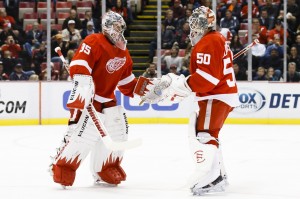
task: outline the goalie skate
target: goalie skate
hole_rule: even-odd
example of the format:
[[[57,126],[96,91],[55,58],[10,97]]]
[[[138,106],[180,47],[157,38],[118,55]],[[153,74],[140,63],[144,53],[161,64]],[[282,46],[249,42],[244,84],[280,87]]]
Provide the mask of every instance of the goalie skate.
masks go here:
[[[191,188],[191,193],[192,191],[193,195],[199,195],[197,196],[203,195],[209,193],[214,193],[223,192],[225,191],[225,187],[228,186],[228,183],[226,175],[224,176],[220,175],[216,180],[209,184],[203,187],[197,187],[197,183],[194,187]]]

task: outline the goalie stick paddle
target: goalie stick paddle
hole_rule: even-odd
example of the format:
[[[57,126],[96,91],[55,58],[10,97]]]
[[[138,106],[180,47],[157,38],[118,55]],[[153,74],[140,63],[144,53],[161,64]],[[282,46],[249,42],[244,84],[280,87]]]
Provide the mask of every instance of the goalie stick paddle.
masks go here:
[[[149,79],[148,79],[144,77],[140,76],[138,80],[138,81],[137,85],[142,85],[144,86],[136,86],[135,93],[140,96],[143,96],[145,93],[147,84],[149,83]],[[250,48],[259,43],[260,43],[258,39],[255,39],[253,42],[248,45],[243,49],[237,53],[233,56],[233,60],[234,60],[243,54],[247,52]],[[145,100],[140,100],[142,101],[138,104],[141,105],[143,104]]]
[[[107,131],[104,125],[98,115],[92,103],[91,102],[87,108],[86,108],[96,128],[97,129],[104,144],[107,148],[114,151],[119,150],[126,150],[138,147],[139,146],[142,144],[142,141],[139,137],[138,139],[121,142],[117,142],[113,141],[107,132]],[[62,60],[64,64],[63,64],[66,68],[69,73],[69,69],[65,59],[61,52],[61,48],[56,46],[55,51],[59,56],[61,60]]]

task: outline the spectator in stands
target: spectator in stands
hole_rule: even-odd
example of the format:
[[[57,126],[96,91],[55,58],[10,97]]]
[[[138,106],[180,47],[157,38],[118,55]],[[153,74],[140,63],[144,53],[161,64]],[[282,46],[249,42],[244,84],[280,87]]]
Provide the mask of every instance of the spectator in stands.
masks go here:
[[[173,18],[176,20],[178,20],[184,17],[185,11],[186,10],[182,7],[181,2],[181,0],[174,0],[174,5],[169,8],[173,11]]]
[[[288,65],[287,80],[287,82],[300,82],[300,72],[297,72],[296,69],[296,64],[294,62],[290,62]]]
[[[109,10],[113,10],[111,9],[116,6],[116,1],[114,0],[106,0],[106,5],[107,11]],[[102,3],[101,0],[99,0],[100,2],[100,6],[102,6],[101,3]]]
[[[161,72],[164,74],[168,74],[166,73],[170,72],[171,65],[176,66],[176,70],[179,74],[182,67],[182,57],[179,57],[178,55],[179,51],[179,47],[177,46],[173,46],[169,52],[169,50],[165,51],[165,52],[161,58],[162,62],[166,67],[164,71]]]
[[[298,52],[297,53],[297,49],[296,46],[292,46],[290,50],[290,52],[287,56],[287,61],[288,63],[293,62],[296,64],[296,70],[299,71],[300,71],[300,56]]]
[[[75,29],[81,30],[82,28],[82,23],[80,19],[79,19],[77,15],[77,11],[74,9],[70,9],[70,10],[69,14],[70,13],[69,17],[64,20],[63,24],[62,29],[66,29],[68,28],[68,24],[69,20],[71,20],[75,21]]]
[[[261,67],[258,67],[256,74],[253,79],[254,80],[256,81],[267,80],[265,74],[265,68],[263,66],[259,66]]]
[[[273,0],[265,0],[265,5],[262,5],[260,9],[262,10],[266,10],[268,14],[269,17],[273,17],[275,19],[278,14],[278,5],[274,4],[273,5]]]
[[[184,17],[178,20],[177,27],[176,29],[178,30],[182,29],[183,24],[186,22],[188,22],[188,20],[192,13],[192,10],[191,9],[187,9],[186,8]]]
[[[247,17],[248,19],[248,1],[245,1],[245,5],[242,7],[241,14],[241,18],[242,22],[246,22],[248,21]],[[254,1],[252,1],[252,18],[258,18],[259,16],[259,10],[257,6],[256,6]]]
[[[273,49],[277,49],[279,54],[279,57],[282,58],[283,58],[283,45],[280,45],[280,38],[278,34],[277,36],[275,36],[273,44],[272,44],[268,46],[267,46],[265,54],[265,57],[269,57],[271,54],[271,50]]]
[[[181,30],[177,30],[176,33],[176,42],[177,42],[180,49],[185,49],[190,42],[189,36],[190,32],[189,22],[185,22]]]
[[[68,81],[71,80],[68,72],[66,69],[62,69],[61,72],[59,79],[60,80],[64,80]]]
[[[200,1],[202,0],[187,0],[186,7],[186,9],[194,10],[196,8],[200,6],[201,6],[201,5]]]
[[[269,67],[267,70],[266,76],[266,80],[271,81],[279,81],[279,78],[275,75],[274,74],[275,72],[273,67]]]
[[[90,21],[88,22],[86,27],[84,26],[82,27],[84,27],[81,32],[81,38],[84,39],[85,39],[85,37],[91,34],[98,33],[98,30],[94,28],[94,26],[93,22]]]
[[[33,54],[33,60],[31,65],[31,69],[34,70],[37,75],[40,75],[41,71],[41,65],[43,62],[47,62],[47,54],[46,47],[44,42],[43,41],[40,45],[39,49],[36,49]]]
[[[56,62],[60,61],[60,59],[56,52],[55,53],[55,48],[58,47],[62,48],[61,49],[62,54],[65,56],[67,55],[67,51],[69,50],[66,46],[66,42],[63,42],[62,38],[62,34],[56,34],[53,38],[51,44],[51,60],[52,62]]]
[[[241,15],[240,16],[241,12],[241,7],[237,0],[231,0],[231,2],[232,3],[227,4],[227,8],[230,12],[231,10],[232,16],[235,16],[236,17],[238,21],[240,21]],[[229,2],[230,2],[230,1],[226,1]]]
[[[257,18],[253,18],[252,21],[252,34],[256,35],[257,38],[261,44],[267,44],[268,40],[267,42],[268,37],[267,33],[268,31],[266,27],[265,26],[261,26],[259,22],[259,19]],[[246,39],[248,38],[247,34],[245,35]]]
[[[3,71],[4,69],[4,74],[5,72],[8,76],[12,73],[13,69],[17,62],[17,59],[16,59],[11,56],[11,52],[7,50],[3,52],[3,58],[2,60],[4,68]]]
[[[297,47],[297,52],[300,53],[300,35],[299,33],[296,37],[295,43],[296,49]],[[300,26],[300,25],[299,24],[299,26]]]
[[[8,76],[4,71],[4,68],[3,63],[0,59],[0,80],[8,80],[9,77]]]
[[[236,62],[234,62],[233,67],[234,72],[235,76],[235,79],[238,81],[242,81],[247,80],[247,76],[245,72],[244,68],[240,67],[238,63]]]
[[[34,22],[33,27],[33,29],[27,32],[26,35],[26,43],[24,44],[24,48],[30,57],[32,57],[32,52],[33,48],[39,48],[40,45],[42,41],[43,36],[43,32],[40,30],[39,29],[39,24],[38,22]]]
[[[1,47],[1,50],[2,52],[7,51],[7,50],[11,52],[11,56],[14,58],[18,58],[19,57],[19,53],[23,50],[22,49],[20,45],[15,43],[15,38],[14,40],[13,36],[9,35],[9,37],[8,35],[5,41],[5,45],[4,43]]]
[[[66,48],[69,49],[77,49],[81,41],[81,37],[80,32],[79,30],[75,28],[75,21],[73,20],[69,20],[68,23],[68,28],[64,29],[63,28],[62,35],[62,39],[65,43],[66,41]]]
[[[179,71],[178,73],[177,65],[173,64],[172,64],[169,69],[169,73],[172,73],[176,75],[180,75]]]
[[[131,20],[128,15],[127,8],[128,7],[124,6],[122,0],[116,0],[116,6],[112,7],[112,11],[113,11],[121,15],[126,23],[127,25],[131,23]]]
[[[171,30],[175,33],[176,28],[177,26],[177,22],[174,18],[173,15],[173,11],[170,9],[169,8],[166,12],[166,17],[164,21],[161,23],[163,23],[166,30]]]
[[[60,73],[59,72],[59,71],[54,69],[54,65],[52,61],[50,64],[51,64],[51,80],[59,80]],[[40,80],[47,80],[47,68],[43,70],[40,75]]]
[[[0,10],[0,28],[2,27],[3,29],[3,25],[6,23],[10,23],[12,26],[13,29],[16,23],[15,19],[11,16],[8,16],[5,9],[3,8],[1,9]]]
[[[170,49],[172,46],[175,40],[175,35],[173,31],[169,29],[165,29],[165,27],[162,23],[161,28],[161,45],[163,49]],[[153,62],[153,58],[155,55],[155,54],[157,47],[157,34],[155,34],[154,41],[153,39],[150,43],[149,50],[149,58],[148,63],[149,63]]]
[[[273,16],[269,16],[268,13],[268,12],[266,8],[263,8],[260,13],[260,16],[259,21],[260,25],[265,27],[269,30],[273,29],[274,27],[274,18]]]
[[[190,58],[193,47],[191,44],[192,43],[189,43],[186,48],[185,50],[185,54],[182,60],[182,67],[180,73],[184,75],[186,78],[189,74],[190,75],[189,67],[190,63]]]
[[[271,30],[270,31],[268,35],[267,41],[268,39],[268,45],[270,45],[274,43],[274,41],[275,37],[279,37],[280,39],[280,45],[283,45],[284,32],[284,28],[283,28],[281,20],[276,20],[275,24],[275,28]],[[287,35],[288,37],[288,33],[287,31]]]
[[[157,78],[156,64],[154,63],[150,63],[148,68],[146,70],[142,75],[143,77],[150,78]]]
[[[30,75],[28,80],[31,81],[39,81],[39,76],[37,74],[33,74],[31,75]]]
[[[243,45],[241,43],[238,35],[234,35],[232,38],[231,42],[230,43],[230,47],[233,53],[234,54],[235,54],[242,50],[243,49]]]
[[[29,74],[24,72],[22,64],[19,63],[14,66],[14,71],[10,74],[9,79],[10,80],[14,81],[19,80],[28,80],[31,74],[29,76]]]
[[[223,28],[227,28],[231,31],[232,35],[237,35],[237,34],[239,27],[239,23],[238,19],[234,16],[232,16],[232,14],[230,10],[226,10],[226,12],[225,17],[221,19],[220,23],[220,27]]]
[[[271,50],[271,53],[269,57],[264,57],[264,59],[261,59],[261,66],[268,67],[273,67],[275,70],[275,76],[277,76],[279,80],[282,76],[283,68],[283,61],[279,56],[278,50],[275,48]]]
[[[4,44],[6,39],[7,39],[8,36],[13,36],[14,40],[17,41],[18,44],[17,36],[15,34],[11,28],[11,24],[10,23],[6,23],[3,25],[3,29],[1,33],[0,34],[0,46]]]
[[[74,50],[68,50],[66,58],[65,58],[68,64],[70,64],[72,59],[73,59],[75,52]]]
[[[91,22],[88,24],[92,24],[94,29],[98,32],[99,31],[101,31],[101,27],[100,23],[98,19],[92,17],[92,12],[89,10],[88,9],[85,13],[85,18],[82,22],[82,28],[85,29],[87,28],[88,22]]]
[[[294,32],[296,31],[298,24],[299,26],[300,18],[299,20],[300,14],[300,10],[299,3],[298,1],[298,5],[295,0],[287,0],[287,13],[286,15],[289,29],[290,29]],[[283,8],[283,5],[282,6]]]

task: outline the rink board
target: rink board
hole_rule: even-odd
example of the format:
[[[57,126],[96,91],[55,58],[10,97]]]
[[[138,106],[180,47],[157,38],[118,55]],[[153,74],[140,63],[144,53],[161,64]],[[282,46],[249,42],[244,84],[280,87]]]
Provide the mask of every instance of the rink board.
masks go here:
[[[66,124],[69,113],[66,104],[70,92],[71,86],[71,82],[0,82],[0,125],[39,124]],[[300,124],[300,87],[299,83],[280,83],[258,82],[238,82],[240,106],[231,112],[226,122],[232,124]],[[165,103],[153,104],[151,105],[146,103],[140,106],[140,101],[139,97],[130,98],[123,95],[117,89],[115,92],[119,105],[122,105],[126,111],[130,123],[140,124],[149,123],[174,123],[183,124],[188,123],[189,114],[197,109],[197,105],[192,95],[179,104]]]

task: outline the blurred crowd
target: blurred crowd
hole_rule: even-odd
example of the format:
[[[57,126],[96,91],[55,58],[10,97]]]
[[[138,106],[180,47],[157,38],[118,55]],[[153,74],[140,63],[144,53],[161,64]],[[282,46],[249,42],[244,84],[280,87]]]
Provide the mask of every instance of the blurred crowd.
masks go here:
[[[47,46],[46,41],[47,37],[46,30],[46,24],[41,15],[45,15],[47,10],[39,11],[38,6],[38,2],[46,2],[46,0],[42,1],[32,0],[7,0],[0,2],[0,80],[47,80]],[[90,1],[91,5],[87,4],[86,11],[78,13],[77,1],[72,1],[71,6],[66,8],[65,18],[61,19],[57,18],[59,11],[57,2],[68,2],[66,1],[53,0],[51,4],[53,13],[51,15],[51,80],[69,80],[69,76],[60,59],[54,49],[59,46],[62,50],[62,52],[68,62],[70,62],[81,42],[85,37],[91,34],[101,32],[101,0]],[[131,10],[127,4],[127,0],[106,0],[107,10],[112,10],[121,14],[128,25],[133,19]],[[31,23],[25,23],[25,19],[20,18],[20,5],[25,2],[34,6],[33,12],[23,14],[33,16]]]
[[[254,80],[281,81],[283,77],[283,57],[284,48],[287,48],[287,82],[300,82],[300,7],[300,0],[287,0],[287,11],[286,15],[288,27],[283,28],[283,0],[252,0],[252,19],[250,25],[247,20],[248,4],[247,0],[217,0],[217,31],[221,32],[228,41],[234,54],[243,49],[248,42],[248,26],[252,27],[252,39],[258,39],[260,43],[252,48],[252,74]],[[0,80],[47,80],[46,60],[47,61],[46,29],[40,17],[31,23],[25,25],[24,20],[19,18],[19,5],[23,2],[30,2],[35,4],[34,13],[38,14],[36,4],[44,1],[30,0],[8,0],[0,2]],[[202,5],[212,8],[212,0],[170,0],[168,7],[163,13],[165,17],[162,22],[161,42],[162,50],[162,75],[171,72],[179,74],[189,75],[189,60],[192,47],[189,40],[189,28],[188,19],[194,8]],[[80,14],[74,0],[68,11],[68,17],[63,18],[61,25],[55,17],[51,26],[51,80],[68,80],[68,74],[54,50],[57,46],[61,47],[63,54],[69,63],[81,42],[89,34],[101,32],[101,0],[93,0],[91,8]],[[134,16],[130,8],[130,0],[106,0],[107,9],[120,13],[128,25],[132,22]],[[149,46],[149,66],[143,75],[153,77],[157,75],[156,69],[157,55],[156,33]],[[248,69],[247,56],[243,55],[234,61],[234,69],[237,80],[247,80]],[[56,2],[68,2],[61,0],[52,0],[53,13],[56,13]],[[284,30],[287,34],[287,46],[283,47]],[[143,5],[148,3],[148,0],[142,0]],[[129,35],[129,29],[124,35]]]
[[[286,31],[287,37],[287,69],[287,82],[299,82],[300,70],[300,13],[300,0],[287,0],[287,28],[284,28],[283,23],[284,12],[283,11],[283,1],[277,0],[256,0],[252,1],[252,17],[251,24],[248,23],[248,2],[244,0],[217,0],[217,30],[227,39],[234,54],[243,49],[248,43],[248,26],[252,27],[252,36],[253,40],[258,39],[260,44],[256,45],[251,49],[252,59],[252,80],[283,81],[283,55],[284,47],[283,45],[284,31]],[[166,11],[165,18],[162,23],[161,45],[163,50],[161,58],[162,68],[162,75],[171,72],[179,74],[189,75],[189,60],[192,47],[188,38],[189,32],[188,19],[191,14],[193,9],[201,5],[212,8],[212,4],[210,0],[172,0],[169,5],[169,9]],[[248,68],[247,55],[245,54],[234,61],[234,70],[237,80],[247,80]],[[151,66],[156,64],[157,60],[156,49],[157,47],[156,38],[150,43],[149,56],[149,67],[143,75],[147,76],[155,74]]]

